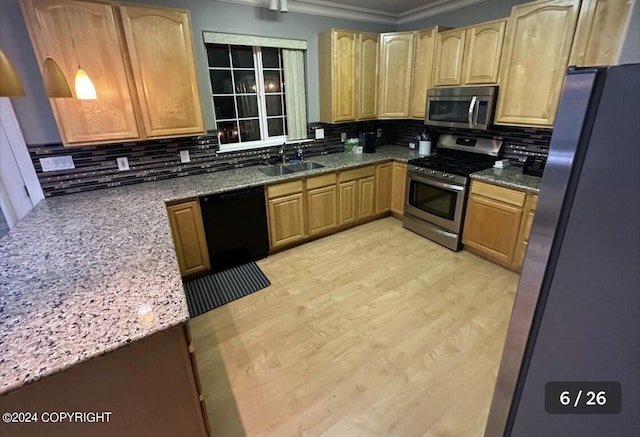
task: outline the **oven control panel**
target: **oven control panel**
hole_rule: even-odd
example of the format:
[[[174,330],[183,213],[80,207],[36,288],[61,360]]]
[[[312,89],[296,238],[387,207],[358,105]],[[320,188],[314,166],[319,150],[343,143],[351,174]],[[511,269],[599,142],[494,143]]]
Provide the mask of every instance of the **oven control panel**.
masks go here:
[[[454,183],[461,185],[466,185],[468,178],[463,176],[456,175],[449,173],[431,169],[419,166],[413,165],[409,165],[408,171],[416,175],[422,175],[449,182]]]

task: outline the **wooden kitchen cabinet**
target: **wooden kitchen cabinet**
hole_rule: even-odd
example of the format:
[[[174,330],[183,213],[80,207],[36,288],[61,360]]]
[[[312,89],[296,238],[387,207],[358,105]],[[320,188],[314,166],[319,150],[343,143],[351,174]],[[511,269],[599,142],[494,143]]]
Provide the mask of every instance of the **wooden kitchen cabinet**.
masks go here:
[[[49,99],[64,145],[85,145],[137,140],[153,137],[175,136],[205,132],[196,74],[188,12],[179,10],[68,0],[22,0],[22,7],[30,37],[41,69],[43,60],[48,56],[54,57],[71,85],[79,64],[85,69],[96,87],[97,100]]]
[[[41,72],[45,57],[50,56],[57,62],[68,81],[72,85],[79,64],[87,71],[97,90],[98,100],[82,100],[66,98],[49,99],[63,143],[67,145],[122,141],[139,139],[142,135],[135,112],[137,103],[130,87],[131,79],[127,72],[127,57],[120,36],[117,17],[114,8],[110,4],[67,0],[21,0],[23,13]]]
[[[377,94],[378,84],[379,46],[379,41],[380,35],[376,33],[358,33],[358,61],[356,82],[357,84],[357,120],[372,119],[377,118],[378,92]]]
[[[357,213],[358,213],[357,204],[357,181],[353,180],[342,182],[338,185],[339,192],[339,226],[348,225],[355,222],[358,218]]]
[[[399,218],[403,215],[405,203],[407,178],[407,163],[393,162],[392,165],[392,177],[391,200],[391,204],[390,208],[393,215]]]
[[[179,266],[182,277],[191,277],[208,273],[210,270],[210,263],[207,244],[199,201],[196,199],[167,206],[168,216],[177,256]]]
[[[339,225],[342,226],[373,217],[375,214],[376,201],[375,196],[375,166],[371,165],[364,167],[341,171],[338,177],[339,187]]]
[[[374,216],[376,212],[375,208],[376,204],[375,193],[375,180],[374,176],[369,176],[358,180],[358,219],[366,219]]]
[[[380,77],[378,101],[379,99],[378,118],[408,118],[409,110],[413,72],[414,41],[415,37],[414,32],[397,32],[395,33],[383,33],[380,37],[381,54],[379,71]]]
[[[496,21],[487,22],[472,26],[467,28],[463,63],[462,84],[466,85],[483,84],[496,84],[498,80],[499,69],[502,52],[506,24],[506,20],[494,20]]]
[[[304,200],[302,180],[297,180],[290,182],[268,186],[266,190],[267,194],[268,214],[270,245],[271,249],[292,244],[305,239],[306,235],[305,231]]]
[[[338,194],[336,182],[337,180],[335,173],[331,173],[306,179],[307,227],[309,236],[313,236],[319,234],[335,229],[338,225]]]
[[[512,269],[520,270],[524,259],[537,202],[537,195],[481,182],[472,181],[463,231],[463,244],[469,249]]]
[[[580,0],[543,0],[514,6],[507,26],[500,70],[500,88],[495,119],[496,124],[552,127],[554,121],[568,62],[577,21],[580,4]]]
[[[465,47],[466,29],[462,28],[437,33],[435,66],[433,78],[434,86],[454,86],[461,85],[462,81],[462,75],[463,59]]]
[[[147,137],[160,137],[203,133],[205,130],[197,78],[190,22],[188,11],[153,7],[124,5],[120,7],[124,31]]]
[[[392,181],[393,163],[389,162],[383,164],[379,164],[376,166],[375,185],[375,200],[376,198],[375,207],[375,213],[377,214],[387,212],[390,210],[391,204],[391,191]]]
[[[632,2],[631,0],[583,0],[581,5],[579,18],[570,58],[569,65],[583,66],[604,65],[613,65],[617,64],[627,25]]]
[[[416,33],[415,42],[415,48],[411,97],[410,110],[410,117],[415,118],[424,119],[425,115],[426,101],[427,90],[432,86],[433,69],[435,56],[435,45],[439,29],[437,26],[431,28],[422,30]]]

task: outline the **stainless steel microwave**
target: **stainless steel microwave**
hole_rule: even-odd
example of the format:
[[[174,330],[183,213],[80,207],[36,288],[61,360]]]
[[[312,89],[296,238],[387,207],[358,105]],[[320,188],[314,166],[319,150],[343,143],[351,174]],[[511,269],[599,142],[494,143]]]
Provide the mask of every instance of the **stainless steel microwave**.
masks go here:
[[[429,89],[427,95],[425,118],[425,125],[486,130],[493,124],[493,118],[498,90],[498,86],[484,86],[480,87],[450,87]]]

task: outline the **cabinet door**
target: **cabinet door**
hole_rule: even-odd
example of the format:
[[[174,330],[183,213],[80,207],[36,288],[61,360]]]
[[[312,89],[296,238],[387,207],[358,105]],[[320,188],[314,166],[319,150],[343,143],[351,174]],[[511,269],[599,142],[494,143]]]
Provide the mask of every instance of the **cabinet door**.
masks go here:
[[[515,267],[519,269],[522,267],[528,245],[529,236],[531,232],[532,224],[536,209],[538,196],[529,194],[527,198],[524,209],[522,221],[518,238],[518,244],[514,261]]]
[[[501,20],[481,24],[468,28],[466,32],[466,39],[463,66],[463,84],[493,84],[497,83],[505,31],[506,25],[506,20]]]
[[[41,71],[45,57],[51,56],[60,66],[66,78],[73,87],[75,74],[79,64],[86,70],[96,88],[97,100],[49,99],[64,145],[97,143],[137,139],[141,136],[135,114],[134,103],[129,85],[133,85],[126,73],[124,47],[121,42],[113,8],[109,4],[64,0],[24,0],[22,4],[25,19]]]
[[[407,176],[407,164],[394,162],[393,165],[392,193],[391,194],[391,211],[398,215],[402,215],[404,211]]]
[[[358,219],[368,218],[375,214],[375,179],[374,175],[369,177],[358,179]]]
[[[414,32],[404,32],[402,33],[395,33],[381,34],[380,84],[379,93],[379,107],[378,116],[382,118],[406,118],[409,114],[409,108],[413,67],[414,43]]]
[[[585,66],[602,65],[613,65],[617,63],[628,20],[632,2],[628,0],[583,0],[570,59],[569,65]]]
[[[274,199],[268,200],[269,228],[271,247],[274,248],[289,244],[301,240],[305,238],[304,225],[304,218],[303,197],[303,193],[296,193],[290,195]]]
[[[434,86],[448,86],[461,85],[462,81],[462,71],[466,32],[466,29],[459,29],[442,32],[437,34],[436,51],[436,56],[434,76]]]
[[[352,180],[350,181],[339,183],[339,224],[340,226],[356,222],[358,209],[357,202],[357,180]]]
[[[553,125],[568,61],[577,20],[580,0],[550,0],[523,4],[513,8],[507,27],[500,70],[500,88],[496,113],[496,123],[512,125],[532,125],[549,127]]]
[[[357,106],[358,108],[357,119],[371,119],[377,117],[377,101],[379,50],[379,34],[369,33],[362,33],[358,35],[359,61],[357,79]]]
[[[337,207],[337,189],[336,185],[332,185],[307,191],[307,219],[309,235],[314,235],[336,228],[338,224]]]
[[[189,16],[187,11],[139,6],[120,6],[124,30],[147,136],[154,137],[197,134],[205,131],[197,77]]]
[[[375,213],[377,214],[389,211],[391,204],[391,192],[392,170],[392,164],[390,161],[389,163],[381,164],[376,167],[375,182],[375,196],[376,200],[375,205]]]
[[[463,233],[463,243],[485,254],[491,258],[510,264],[513,260],[522,214],[522,208],[511,205],[491,199],[471,194],[468,202]]]
[[[350,121],[356,119],[356,56],[357,34],[353,32],[334,30],[332,32],[332,48],[333,52],[332,67],[333,117],[334,121]]]
[[[178,204],[167,206],[168,214],[179,266],[182,277],[187,277],[207,273],[210,269],[210,264],[204,229],[199,201],[195,200]]]
[[[416,43],[414,61],[414,67],[411,98],[410,117],[424,119],[425,115],[426,99],[427,90],[432,86],[432,78],[435,50],[435,44],[438,28],[434,28],[423,30],[416,33]]]

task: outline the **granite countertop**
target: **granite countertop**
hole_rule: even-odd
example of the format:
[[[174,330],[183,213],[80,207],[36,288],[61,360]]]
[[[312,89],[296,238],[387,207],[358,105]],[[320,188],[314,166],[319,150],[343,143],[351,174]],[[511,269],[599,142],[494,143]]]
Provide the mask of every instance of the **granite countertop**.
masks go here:
[[[8,234],[0,240],[0,395],[132,342],[185,322],[189,316],[167,216],[165,202],[252,186],[265,184],[394,159],[402,162],[418,156],[406,147],[382,146],[373,154],[332,154],[308,159],[323,164],[324,168],[275,177],[267,177],[255,167],[242,168],[44,199]]]
[[[502,169],[492,168],[477,172],[470,175],[472,179],[490,183],[514,189],[534,193],[539,193],[541,177],[527,175],[522,173],[522,168],[513,166]]]

